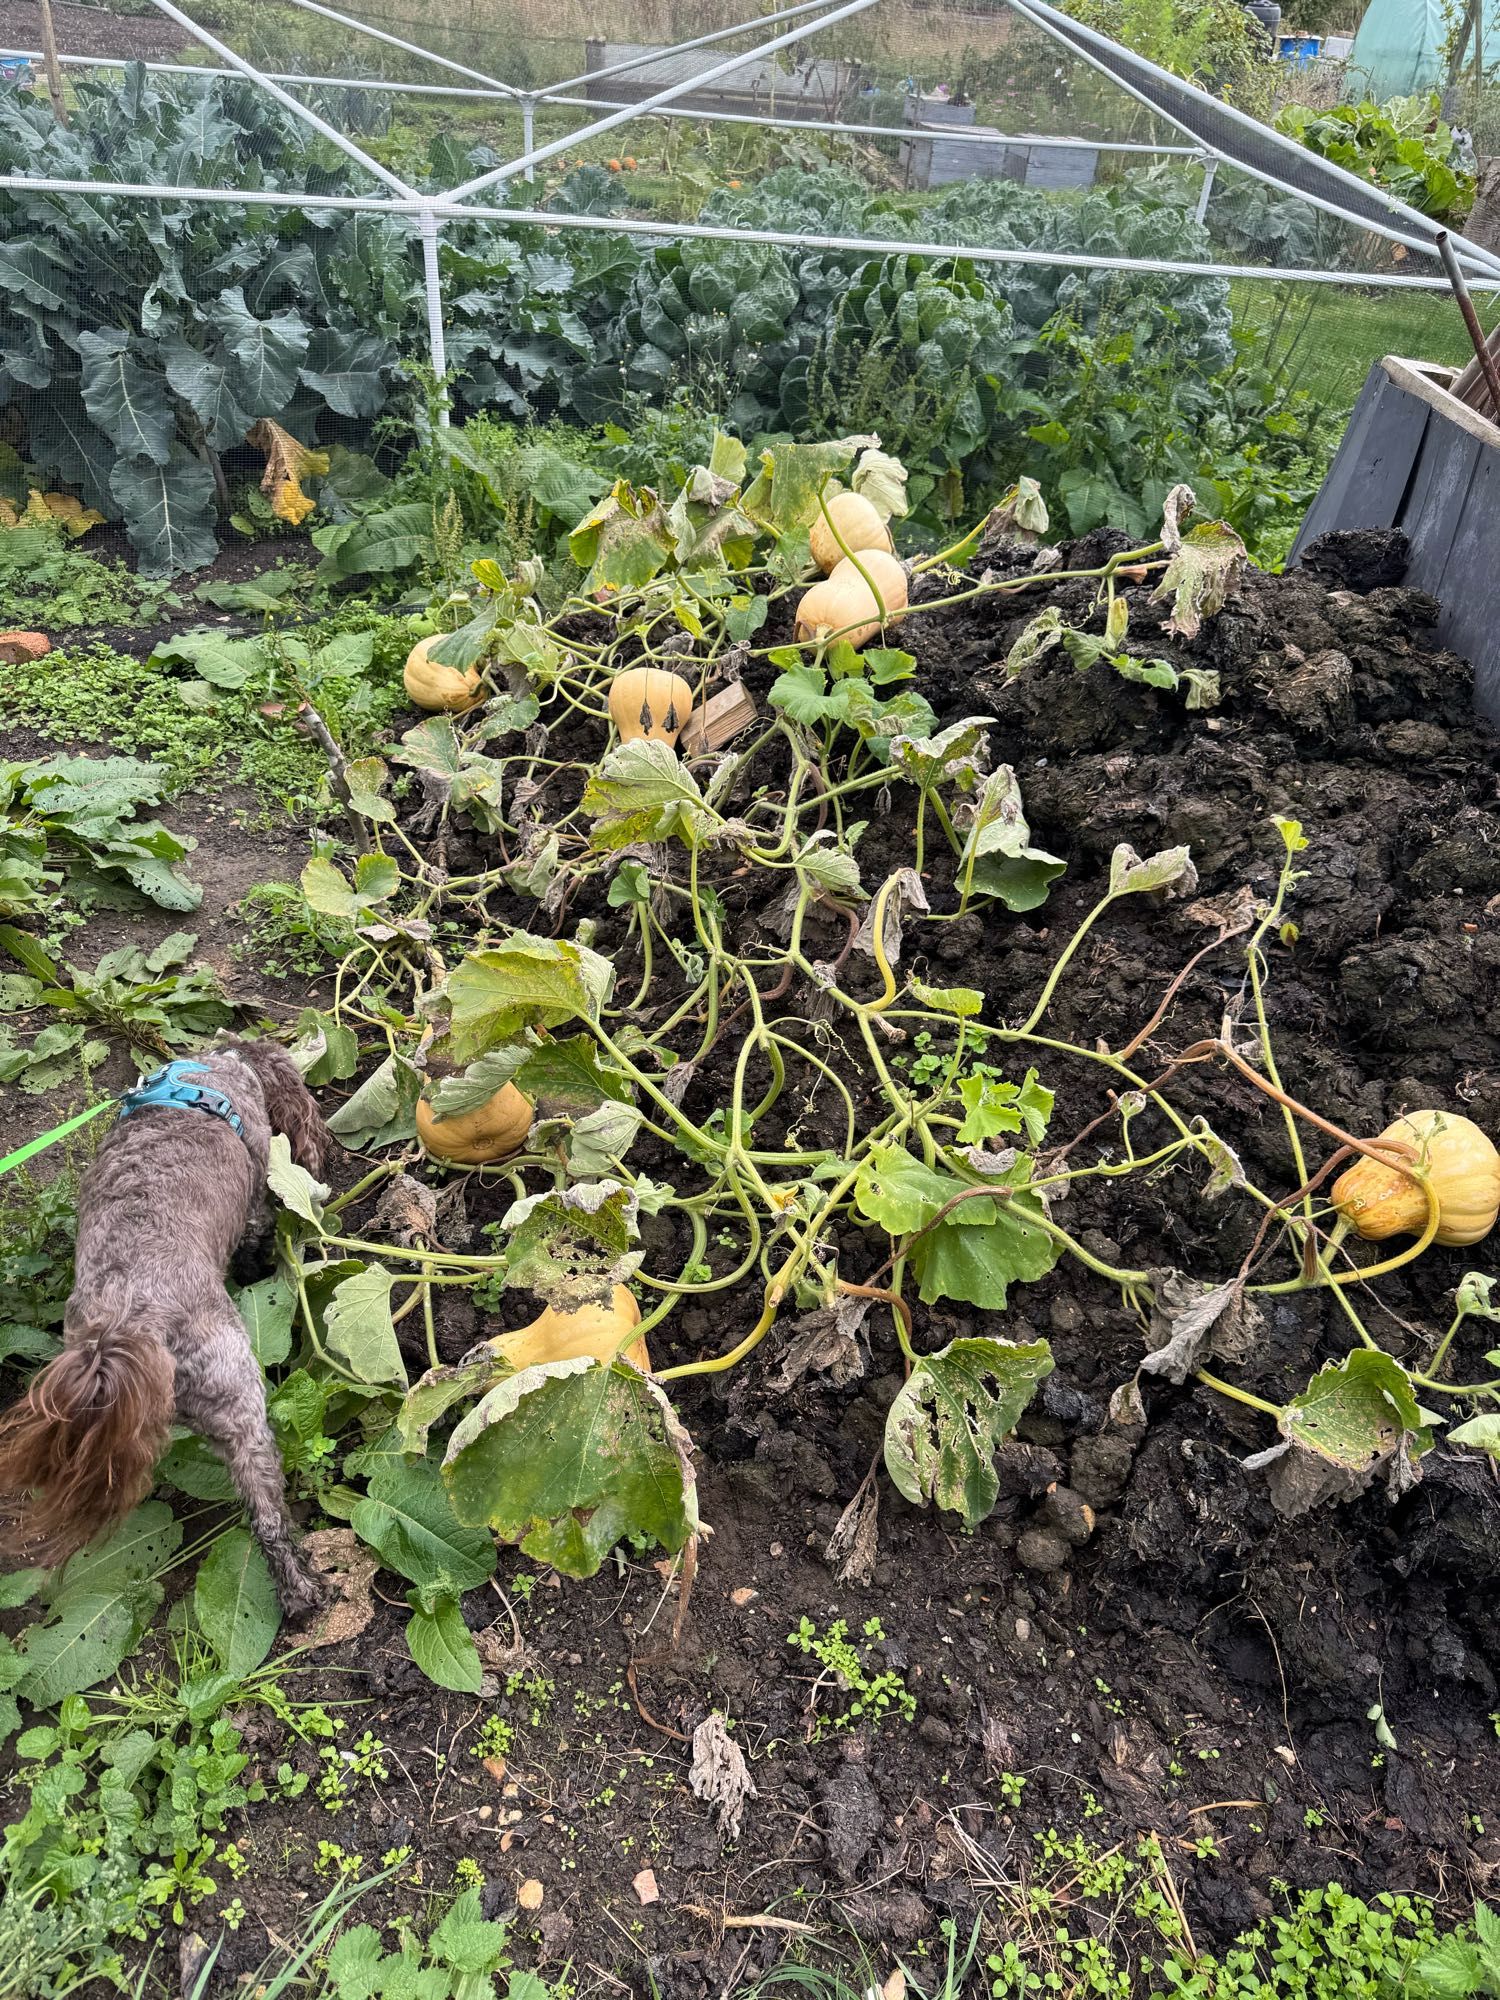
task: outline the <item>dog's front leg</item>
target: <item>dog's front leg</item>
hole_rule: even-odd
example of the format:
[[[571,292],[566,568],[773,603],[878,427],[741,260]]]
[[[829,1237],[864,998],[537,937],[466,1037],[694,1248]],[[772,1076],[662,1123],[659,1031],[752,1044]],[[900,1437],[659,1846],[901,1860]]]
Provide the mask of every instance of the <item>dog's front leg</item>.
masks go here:
[[[325,1587],[299,1556],[286,1498],[283,1467],[267,1415],[262,1377],[242,1326],[227,1298],[210,1331],[177,1361],[176,1407],[180,1420],[202,1435],[225,1463],[272,1572],[282,1607],[294,1620],[320,1608],[326,1600]]]

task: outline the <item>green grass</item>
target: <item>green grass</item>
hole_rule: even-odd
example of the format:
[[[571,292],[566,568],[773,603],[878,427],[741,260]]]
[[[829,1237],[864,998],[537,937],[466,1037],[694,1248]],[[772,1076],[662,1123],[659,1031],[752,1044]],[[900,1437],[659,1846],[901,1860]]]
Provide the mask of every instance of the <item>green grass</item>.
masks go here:
[[[1275,357],[1287,364],[1293,385],[1340,415],[1352,407],[1371,366],[1386,354],[1461,366],[1473,352],[1456,303],[1447,294],[1364,291],[1355,286],[1286,287],[1245,280],[1232,283],[1232,303],[1238,324],[1264,328],[1275,333]],[[1494,296],[1479,295],[1475,301],[1486,328],[1497,318]]]

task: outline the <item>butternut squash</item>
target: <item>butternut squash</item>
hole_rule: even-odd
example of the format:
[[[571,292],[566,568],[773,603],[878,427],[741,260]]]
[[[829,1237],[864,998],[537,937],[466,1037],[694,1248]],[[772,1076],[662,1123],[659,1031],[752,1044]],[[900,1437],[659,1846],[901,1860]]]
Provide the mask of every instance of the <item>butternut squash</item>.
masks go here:
[[[501,1160],[518,1151],[525,1141],[533,1118],[534,1104],[512,1083],[506,1083],[488,1100],[473,1110],[445,1118],[437,1117],[427,1099],[419,1097],[416,1110],[417,1134],[425,1150],[432,1156],[458,1164],[475,1165]]]
[[[690,683],[681,676],[657,668],[631,668],[617,674],[611,682],[608,701],[610,715],[624,743],[639,740],[659,741],[675,747],[678,735],[692,710],[693,692]]]
[[[1500,1214],[1500,1153],[1485,1133],[1467,1117],[1437,1110],[1416,1110],[1395,1121],[1382,1132],[1379,1139],[1412,1147],[1415,1163],[1425,1167],[1441,1216],[1435,1240],[1446,1246],[1470,1246],[1488,1235]],[[1422,1187],[1397,1167],[1363,1155],[1335,1181],[1331,1196],[1336,1209],[1361,1237],[1377,1241],[1399,1234],[1420,1235],[1427,1224],[1428,1206]]]
[[[909,604],[907,570],[893,554],[877,549],[860,551],[858,568],[853,560],[844,558],[824,581],[805,591],[797,606],[795,636],[800,641],[814,640],[820,631],[835,632],[860,648],[901,615]],[[861,567],[878,588],[881,602],[877,603]]]
[[[567,1313],[547,1309],[529,1325],[497,1337],[488,1344],[517,1370],[538,1364],[586,1356],[606,1361],[613,1359],[625,1334],[640,1321],[640,1308],[627,1286],[615,1286],[612,1306],[588,1305]],[[638,1335],[619,1355],[642,1373],[650,1373],[651,1362],[644,1338]]]
[[[480,674],[476,667],[465,672],[429,659],[429,651],[444,635],[431,635],[418,641],[409,654],[403,672],[403,685],[413,704],[427,710],[457,713],[472,707],[480,697]]]
[[[846,551],[862,554],[866,549],[890,553],[894,548],[889,526],[869,500],[858,494],[846,491],[826,500],[827,512],[837,530],[836,536],[821,511],[811,525],[809,536],[812,557],[826,577],[846,558]]]

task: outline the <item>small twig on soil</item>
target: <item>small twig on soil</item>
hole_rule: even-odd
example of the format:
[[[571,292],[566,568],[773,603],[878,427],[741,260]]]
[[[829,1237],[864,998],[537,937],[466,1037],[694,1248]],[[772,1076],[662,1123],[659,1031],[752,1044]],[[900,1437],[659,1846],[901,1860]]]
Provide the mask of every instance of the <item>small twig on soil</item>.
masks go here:
[[[397,1751],[387,1745],[387,1752],[397,1764],[412,1790],[420,1808],[423,1796],[405,1762]]]
[[[745,1915],[721,1914],[701,1905],[684,1903],[678,1906],[685,1913],[695,1915],[713,1923],[723,1930],[757,1928],[774,1930],[792,1934],[817,1935],[816,1926],[766,1913],[751,1916]]]
[[[1176,1886],[1165,1860],[1158,1848],[1156,1856],[1159,1878],[1168,1899],[1171,1903],[1182,1927],[1184,1945],[1191,1959],[1196,1962],[1200,1955],[1194,1939],[1188,1919]]]
[[[510,1599],[492,1576],[489,1580],[492,1589],[499,1598],[510,1620],[513,1638],[512,1650],[517,1657],[522,1656],[527,1651],[516,1612]]]
[[[626,1683],[639,1714],[650,1727],[676,1741],[685,1745],[690,1743],[690,1737],[655,1718],[645,1707],[640,1695],[636,1678],[637,1662],[633,1660],[627,1663],[625,1674]]]
[[[1274,1631],[1257,1601],[1251,1596],[1247,1600],[1265,1629],[1276,1661],[1280,1683],[1282,1712],[1288,1747],[1296,1754],[1295,1738],[1290,1720],[1288,1688],[1278,1643]]]
[[[1250,920],[1248,916],[1243,925],[1221,929],[1220,934],[1196,953],[1179,971],[1168,986],[1152,1016],[1124,1048],[1116,1052],[1116,1059],[1127,1063],[1161,1024],[1181,986],[1203,958],[1249,927]]]
[[[678,1577],[678,1560],[674,1558],[665,1580],[656,1605],[640,1630],[640,1636],[644,1637],[650,1632]],[[646,1656],[636,1656],[642,1659]]]
[[[633,2000],[634,1989],[627,1985],[593,1961],[585,1961],[588,1970],[607,1985],[627,1996],[627,2000]]]

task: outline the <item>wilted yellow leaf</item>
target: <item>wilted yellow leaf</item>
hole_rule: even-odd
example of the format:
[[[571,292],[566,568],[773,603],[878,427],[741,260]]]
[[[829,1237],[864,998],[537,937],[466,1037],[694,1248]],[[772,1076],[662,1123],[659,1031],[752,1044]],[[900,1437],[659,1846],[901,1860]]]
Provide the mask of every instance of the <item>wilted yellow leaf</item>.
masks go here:
[[[302,491],[301,481],[308,476],[325,476],[329,470],[329,454],[304,446],[273,419],[261,418],[247,434],[247,442],[265,453],[268,462],[260,484],[276,517],[298,526],[315,508],[316,502]]]
[[[104,518],[100,511],[85,508],[78,498],[59,492],[47,492],[40,496],[44,506],[52,518],[60,522],[66,533],[75,538],[83,535],[92,527],[103,524]]]
[[[66,535],[76,538],[103,522],[104,516],[96,510],[86,509],[76,497],[59,492],[43,492],[31,487],[25,509],[18,509],[14,502],[0,497],[0,529],[13,529],[23,526],[59,526]]]

